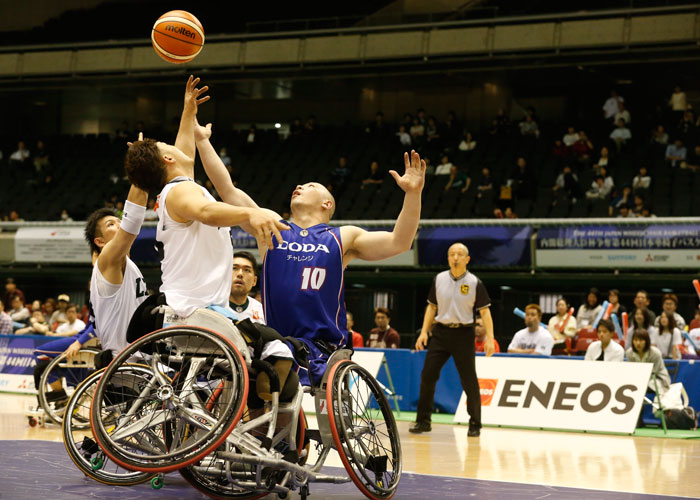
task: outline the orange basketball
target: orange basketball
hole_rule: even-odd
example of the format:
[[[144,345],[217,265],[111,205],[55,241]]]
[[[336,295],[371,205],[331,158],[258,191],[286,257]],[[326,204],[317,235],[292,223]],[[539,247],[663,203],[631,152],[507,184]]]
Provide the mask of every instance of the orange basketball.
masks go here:
[[[190,61],[199,54],[203,46],[205,37],[202,25],[196,17],[188,12],[181,10],[173,10],[162,15],[155,23],[152,30],[152,44],[157,54],[166,61],[173,63],[185,63]]]

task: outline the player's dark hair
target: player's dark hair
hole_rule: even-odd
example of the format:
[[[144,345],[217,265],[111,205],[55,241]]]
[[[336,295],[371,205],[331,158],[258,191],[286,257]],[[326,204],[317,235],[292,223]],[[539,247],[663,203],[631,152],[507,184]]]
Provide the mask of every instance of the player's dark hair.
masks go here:
[[[246,259],[251,263],[254,273],[255,273],[257,265],[257,262],[255,256],[249,252],[245,251],[238,251],[234,253],[233,257],[236,258],[242,258]]]
[[[99,228],[99,223],[104,217],[111,216],[117,216],[114,210],[110,208],[102,208],[95,211],[88,216],[84,232],[85,238],[90,245],[91,253],[94,252],[100,253],[100,248],[95,244],[94,239],[103,235],[102,234]]]
[[[159,193],[165,184],[166,171],[164,162],[160,152],[154,139],[145,139],[143,140],[134,142],[128,149],[125,159],[125,171],[130,182],[137,187],[150,193]]]

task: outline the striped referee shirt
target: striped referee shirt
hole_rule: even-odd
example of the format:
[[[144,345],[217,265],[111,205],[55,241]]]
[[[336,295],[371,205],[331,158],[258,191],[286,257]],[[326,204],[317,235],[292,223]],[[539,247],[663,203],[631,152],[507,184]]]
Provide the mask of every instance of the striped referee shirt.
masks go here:
[[[469,325],[474,324],[474,312],[490,306],[490,298],[485,286],[478,277],[467,271],[462,275],[456,278],[451,275],[449,269],[440,273],[435,277],[428,296],[428,303],[437,306],[436,322],[444,324],[451,324],[455,323]]]

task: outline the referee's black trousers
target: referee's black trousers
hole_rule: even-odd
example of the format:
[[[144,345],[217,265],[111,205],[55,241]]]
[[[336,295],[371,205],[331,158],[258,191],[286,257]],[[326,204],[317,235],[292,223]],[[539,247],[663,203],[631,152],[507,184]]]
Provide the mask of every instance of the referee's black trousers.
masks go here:
[[[433,329],[433,334],[430,341],[421,377],[420,393],[417,411],[417,422],[430,422],[433,409],[435,388],[444,364],[448,361],[449,357],[453,357],[459,374],[462,387],[467,397],[467,408],[470,418],[470,426],[481,427],[481,407],[480,392],[475,365],[475,336],[473,327],[448,328],[436,324]]]

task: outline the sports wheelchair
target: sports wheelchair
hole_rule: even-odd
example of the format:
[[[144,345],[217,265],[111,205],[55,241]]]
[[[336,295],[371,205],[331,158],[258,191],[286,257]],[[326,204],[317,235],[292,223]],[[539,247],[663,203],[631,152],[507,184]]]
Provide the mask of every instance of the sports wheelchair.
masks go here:
[[[280,402],[280,380],[269,364],[253,359],[243,336],[230,319],[208,309],[200,309],[184,320],[166,306],[161,306],[164,313],[164,327],[140,338],[119,354],[106,369],[95,390],[90,413],[90,422],[95,440],[108,459],[126,469],[152,474],[178,470],[184,478],[200,491],[215,498],[252,499],[274,493],[280,498],[288,498],[292,491],[298,491],[304,500],[309,494],[309,485],[314,482],[340,483],[353,481],[365,496],[375,500],[392,498],[397,489],[401,474],[401,446],[393,414],[380,386],[370,373],[350,359],[351,351],[339,350],[330,357],[325,375],[318,386],[304,389],[297,383],[297,389],[290,401]],[[272,397],[259,416],[247,411],[249,377],[262,371],[269,375]],[[120,387],[119,370],[138,359],[149,367],[151,376],[136,388],[119,392],[118,411],[113,412],[115,387]],[[301,403],[305,390],[314,396],[318,429],[308,430]],[[348,475],[330,475],[321,470],[331,450],[336,450]],[[315,442],[318,457],[314,464],[307,464],[310,442]]]

